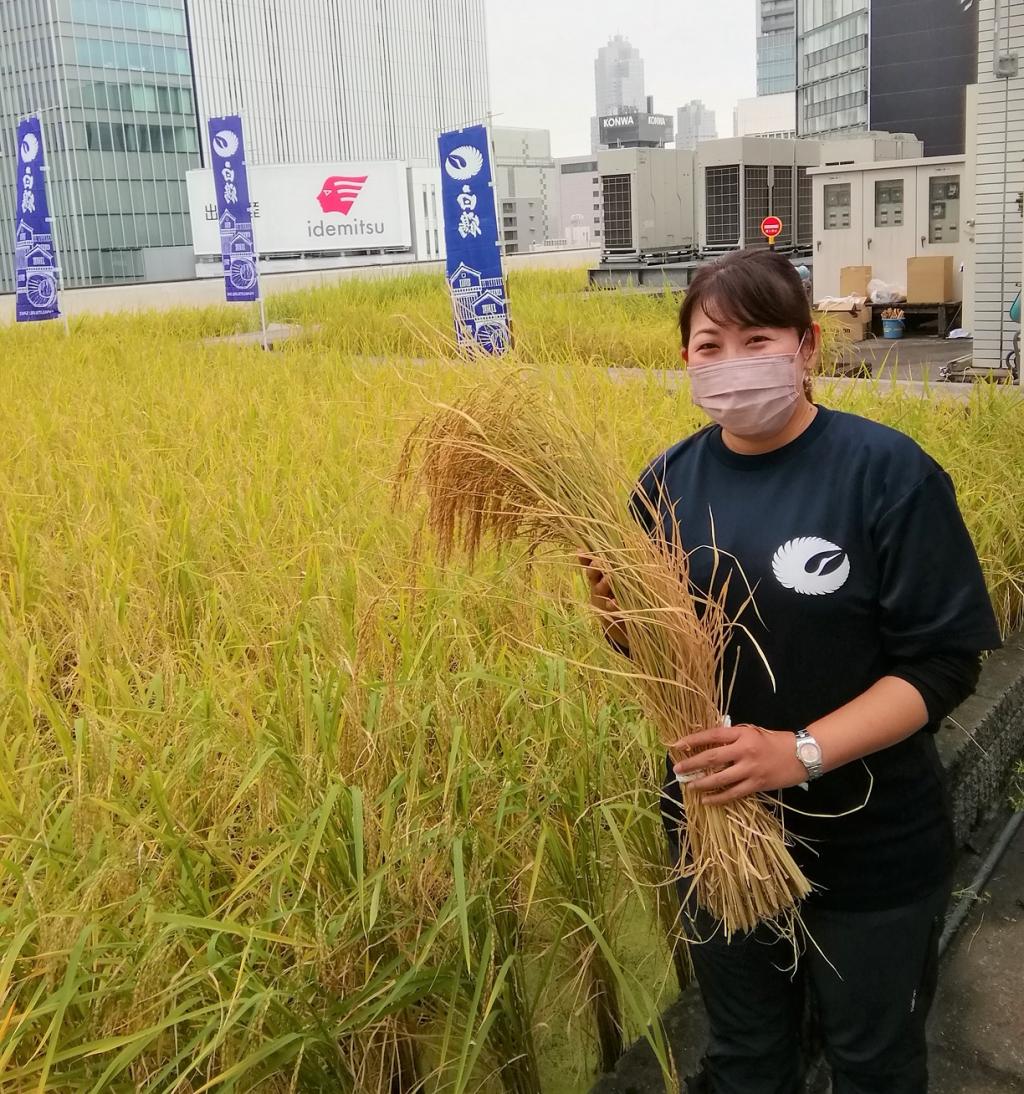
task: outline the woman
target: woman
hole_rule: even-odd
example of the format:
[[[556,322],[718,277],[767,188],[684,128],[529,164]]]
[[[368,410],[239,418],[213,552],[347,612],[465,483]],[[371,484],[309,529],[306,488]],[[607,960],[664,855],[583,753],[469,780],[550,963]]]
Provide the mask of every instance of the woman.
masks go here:
[[[763,251],[736,253],[701,268],[689,289],[679,317],[693,400],[717,423],[673,445],[646,468],[637,488],[672,505],[690,559],[692,584],[705,592],[739,568],[729,585],[730,609],[737,613],[749,582],[757,605],[729,645],[723,679],[734,680],[728,700],[730,726],[711,727],[684,742],[703,751],[668,767],[662,810],[673,853],[678,857],[682,775],[713,806],[754,793],[777,793],[798,860],[815,889],[801,909],[809,936],[793,973],[793,954],[766,928],[726,942],[707,912],[682,890],[693,963],[710,1021],[710,1038],[701,1077],[688,1087],[723,1094],[786,1094],[800,1090],[803,1067],[800,1038],[805,987],[814,995],[835,1094],[924,1094],[927,1088],[925,1021],[934,990],[938,936],[950,892],[954,845],[951,813],[933,735],[940,720],[974,690],[982,651],[999,646],[999,634],[978,562],[947,474],[907,436],[868,420],[813,404],[810,379],[821,344],[799,276],[785,257]],[[610,580],[594,560],[583,558],[595,607],[601,612],[609,640],[628,655]],[[653,532],[643,506],[634,503],[634,513]],[[712,541],[721,553],[714,572]]]

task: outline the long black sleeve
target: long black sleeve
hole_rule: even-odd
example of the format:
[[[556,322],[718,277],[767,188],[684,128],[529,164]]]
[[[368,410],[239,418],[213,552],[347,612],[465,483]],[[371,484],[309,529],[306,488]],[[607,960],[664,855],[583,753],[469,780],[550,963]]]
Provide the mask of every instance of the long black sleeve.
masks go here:
[[[927,657],[902,662],[891,668],[887,674],[907,681],[919,691],[926,705],[929,721],[928,728],[933,731],[938,728],[938,723],[972,694],[976,688],[980,677],[982,655],[961,653],[937,653]]]

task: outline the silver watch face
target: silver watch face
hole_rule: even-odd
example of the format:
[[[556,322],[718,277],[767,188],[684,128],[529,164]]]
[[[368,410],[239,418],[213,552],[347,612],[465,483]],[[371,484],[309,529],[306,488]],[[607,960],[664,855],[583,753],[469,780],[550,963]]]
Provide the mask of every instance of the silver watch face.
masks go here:
[[[811,741],[802,741],[798,744],[797,751],[798,758],[806,765],[809,766],[819,763],[821,759],[821,751],[819,746],[815,743]]]

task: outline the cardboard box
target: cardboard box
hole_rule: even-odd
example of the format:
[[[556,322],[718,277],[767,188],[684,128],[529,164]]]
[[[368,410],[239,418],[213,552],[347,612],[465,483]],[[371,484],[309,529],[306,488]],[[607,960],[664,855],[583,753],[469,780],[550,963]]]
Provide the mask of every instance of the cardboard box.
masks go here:
[[[847,337],[854,342],[864,341],[870,333],[872,320],[872,310],[870,306],[858,310],[855,316],[849,310],[843,311],[826,309],[818,309],[815,314],[816,321],[825,316],[831,325],[841,327],[845,332]]]
[[[857,295],[863,297],[868,297],[867,286],[873,275],[873,266],[849,266],[841,268],[840,275],[840,287],[839,296]]]
[[[910,258],[907,261],[907,302],[912,304],[919,303],[924,304],[952,302],[955,298],[954,288],[953,257],[947,255]]]

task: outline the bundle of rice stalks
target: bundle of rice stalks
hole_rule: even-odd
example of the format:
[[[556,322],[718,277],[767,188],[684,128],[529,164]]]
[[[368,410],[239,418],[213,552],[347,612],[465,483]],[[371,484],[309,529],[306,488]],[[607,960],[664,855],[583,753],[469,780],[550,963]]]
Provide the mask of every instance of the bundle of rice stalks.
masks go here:
[[[649,537],[628,509],[634,483],[609,445],[596,433],[583,433],[566,407],[568,394],[507,375],[478,383],[454,405],[440,405],[409,434],[399,463],[397,498],[411,481],[426,493],[428,521],[444,560],[459,546],[472,558],[487,537],[499,545],[526,540],[532,551],[543,544],[573,548],[598,559],[611,580],[628,640],[632,669],[621,677],[630,685],[666,747],[694,732],[724,723],[722,661],[732,628],[741,625],[725,616],[725,590],[707,598],[690,588],[687,560],[677,526]],[[683,786],[686,822],[681,833],[683,853],[679,869],[694,880],[698,902],[722,921],[727,936],[765,921],[792,935],[798,902],[811,888],[789,852],[775,801],[764,796],[749,797],[721,806],[706,806],[697,793]],[[635,498],[650,511],[654,528],[661,528],[658,499]]]

